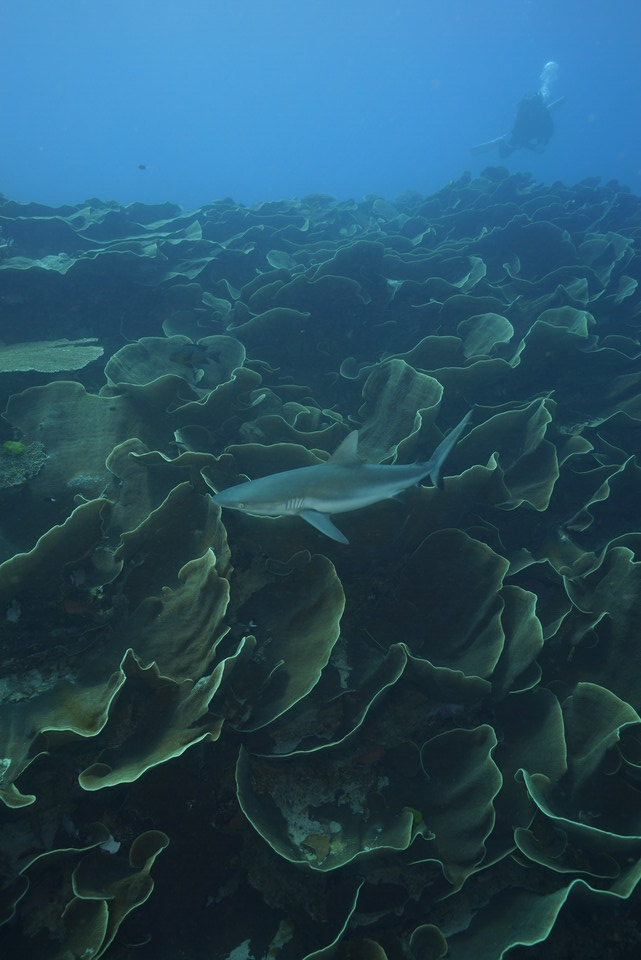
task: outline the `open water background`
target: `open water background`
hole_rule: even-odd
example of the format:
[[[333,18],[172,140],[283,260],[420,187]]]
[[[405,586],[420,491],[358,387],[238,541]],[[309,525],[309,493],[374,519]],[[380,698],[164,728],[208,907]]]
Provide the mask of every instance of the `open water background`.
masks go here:
[[[573,183],[587,177],[615,178],[638,193],[641,180],[641,5],[635,0],[485,0],[218,0],[112,0],[108,4],[89,0],[4,0],[0,10],[0,189],[11,199],[57,204],[78,202],[93,195],[122,202],[171,200],[191,209],[226,195],[243,204],[325,191],[339,199],[376,194],[390,199],[411,188],[427,195],[468,170],[475,175],[496,158],[471,156],[470,147],[509,131],[518,99],[538,89],[541,67],[551,59],[560,65],[554,95],[568,98],[555,117],[557,133],[543,155],[520,151],[506,161],[510,171],[529,170],[537,180]]]

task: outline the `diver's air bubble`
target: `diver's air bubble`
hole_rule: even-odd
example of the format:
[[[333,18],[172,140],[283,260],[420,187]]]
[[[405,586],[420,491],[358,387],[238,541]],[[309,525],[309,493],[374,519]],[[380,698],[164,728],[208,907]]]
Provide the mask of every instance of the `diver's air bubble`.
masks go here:
[[[553,86],[556,80],[558,73],[558,64],[554,61],[548,61],[543,68],[540,77],[541,86],[539,91],[544,101],[547,101],[550,95]]]

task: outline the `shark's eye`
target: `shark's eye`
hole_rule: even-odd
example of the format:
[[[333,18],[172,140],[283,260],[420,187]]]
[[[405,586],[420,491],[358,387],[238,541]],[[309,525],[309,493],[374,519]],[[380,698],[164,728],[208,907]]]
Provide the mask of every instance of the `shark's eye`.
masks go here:
[[[245,509],[245,505],[243,502],[239,502],[238,505],[238,509],[243,510]]]

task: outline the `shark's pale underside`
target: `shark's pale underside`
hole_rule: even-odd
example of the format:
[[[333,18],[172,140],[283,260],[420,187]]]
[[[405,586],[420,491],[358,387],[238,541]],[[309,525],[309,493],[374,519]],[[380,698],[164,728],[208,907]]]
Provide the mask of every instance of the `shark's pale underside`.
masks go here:
[[[366,464],[360,459],[357,452],[358,432],[353,430],[341,443],[329,460],[323,463],[281,472],[238,484],[214,495],[212,500],[220,506],[260,516],[296,515],[305,520],[325,535],[341,543],[350,542],[331,520],[329,516],[362,508],[397,495],[427,476],[437,485],[442,465],[468,422],[469,412],[439,444],[428,461],[405,465]]]

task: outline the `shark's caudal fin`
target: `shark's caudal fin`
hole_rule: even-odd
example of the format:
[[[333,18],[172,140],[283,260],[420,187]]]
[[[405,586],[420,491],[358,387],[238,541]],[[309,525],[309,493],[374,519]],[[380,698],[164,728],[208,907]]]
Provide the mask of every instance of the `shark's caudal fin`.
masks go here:
[[[431,480],[435,487],[442,487],[441,469],[446,459],[469,421],[472,411],[469,411],[464,417],[447,435],[436,448],[428,464],[430,468],[428,472]]]

